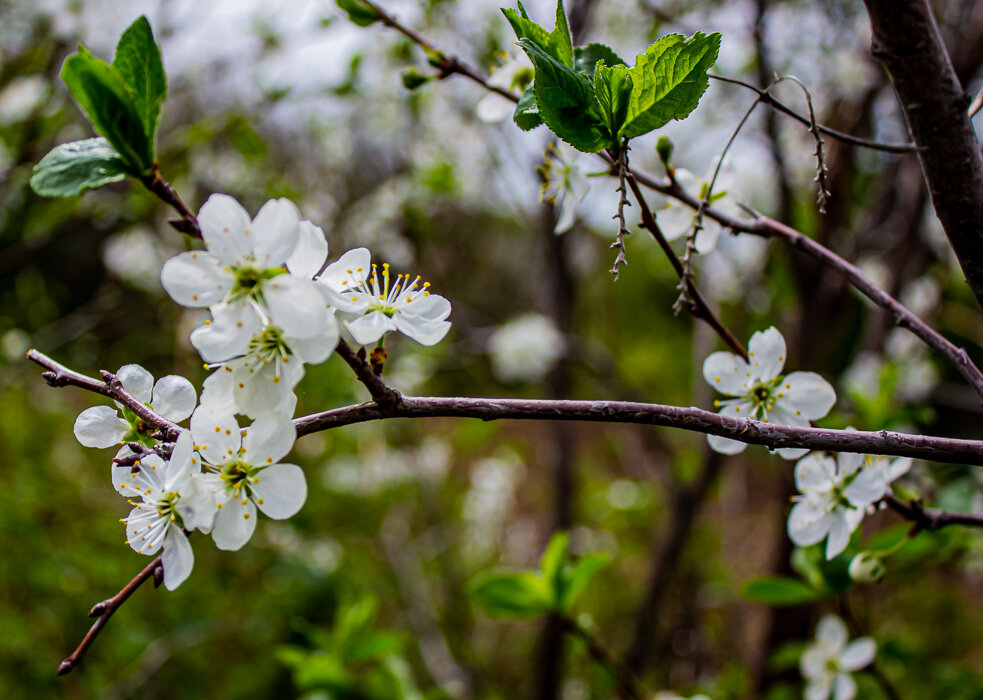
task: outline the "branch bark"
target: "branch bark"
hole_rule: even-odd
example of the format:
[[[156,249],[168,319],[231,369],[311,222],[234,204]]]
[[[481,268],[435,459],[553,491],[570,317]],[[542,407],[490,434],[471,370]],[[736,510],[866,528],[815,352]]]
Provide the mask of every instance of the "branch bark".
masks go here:
[[[872,54],[881,60],[890,74],[915,144],[936,213],[951,244],[977,302],[983,307],[983,162],[979,143],[967,112],[970,101],[957,76],[927,0],[864,0],[873,31]]]

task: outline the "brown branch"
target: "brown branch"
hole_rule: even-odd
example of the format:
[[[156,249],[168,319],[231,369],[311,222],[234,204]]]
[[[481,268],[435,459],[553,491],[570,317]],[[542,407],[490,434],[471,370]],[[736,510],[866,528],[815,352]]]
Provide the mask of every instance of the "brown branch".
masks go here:
[[[817,123],[815,126],[818,131],[842,142],[890,153],[901,154],[913,152],[917,150],[916,144],[887,144],[851,135]],[[811,128],[812,124],[811,119],[796,112],[772,96],[768,89],[758,87],[742,80],[718,75],[710,74],[709,78],[723,82],[738,85],[756,92],[763,103]]]
[[[161,177],[157,164],[155,163],[152,174],[148,177],[142,178],[141,180],[146,189],[154,194],[165,203],[171,206],[180,214],[181,218],[177,219],[169,219],[167,223],[180,232],[201,239],[202,235],[196,216],[187,206],[180,197],[172,185]]]
[[[58,667],[57,675],[64,675],[70,672],[80,664],[85,654],[109,620],[119,607],[129,598],[132,593],[151,577],[155,578],[155,585],[159,585],[163,575],[162,562],[162,556],[158,556],[121,589],[116,595],[95,605],[90,611],[89,616],[98,618],[89,630],[79,645]]]
[[[127,392],[116,375],[106,371],[101,371],[102,381],[78,373],[68,369],[34,348],[27,352],[27,358],[46,369],[41,375],[52,387],[76,386],[106,396],[122,404],[143,420],[162,432],[164,440],[175,440],[182,429],[174,423],[161,416]]]
[[[588,653],[593,660],[612,674],[616,682],[616,696],[630,700],[642,700],[650,695],[641,685],[631,670],[613,656],[611,652],[598,640],[575,620],[564,616],[561,620],[564,630],[580,639],[584,642]]]
[[[968,284],[979,304],[983,306],[983,191],[983,161],[978,140],[967,111],[970,101],[956,74],[927,0],[864,0],[872,27],[872,54],[880,59],[890,74],[914,142],[919,147],[918,154],[936,214],[959,261]]]
[[[402,396],[397,406],[386,409],[373,401],[294,418],[298,437],[333,428],[380,419],[449,417],[488,420],[518,419],[531,420],[556,420],[653,425],[717,435],[749,444],[763,445],[771,449],[790,448],[912,457],[931,461],[983,466],[983,441],[900,433],[884,430],[875,432],[787,426],[724,416],[699,408],[621,401]]]
[[[912,500],[905,502],[892,495],[887,495],[880,501],[905,519],[914,522],[913,535],[923,530],[933,531],[951,525],[961,525],[971,527],[983,527],[983,515],[978,514],[954,512],[924,507],[920,501]]]
[[[351,368],[360,382],[367,388],[375,403],[382,408],[398,407],[401,402],[400,392],[388,386],[373,370],[370,364],[365,360],[364,356],[353,351],[344,339],[340,339],[335,351]]]

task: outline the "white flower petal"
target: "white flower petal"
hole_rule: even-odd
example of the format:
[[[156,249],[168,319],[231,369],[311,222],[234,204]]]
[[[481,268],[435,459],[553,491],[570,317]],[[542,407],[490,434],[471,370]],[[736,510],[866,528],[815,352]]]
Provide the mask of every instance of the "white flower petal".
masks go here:
[[[195,329],[191,332],[190,340],[205,362],[222,362],[243,354],[248,348],[250,340],[262,330],[262,320],[256,308],[246,298],[230,304],[220,304],[212,308],[213,317],[211,321]]]
[[[845,647],[840,657],[840,662],[843,668],[852,671],[858,670],[865,667],[873,662],[876,652],[876,642],[871,637],[863,637],[852,642]]]
[[[233,414],[237,412],[237,407],[235,403],[233,389],[233,368],[230,363],[218,368],[204,380],[200,402],[202,406],[206,406],[215,413],[228,413]]]
[[[746,443],[714,435],[707,434],[707,439],[709,446],[716,452],[729,455],[733,455],[743,452],[746,448]],[[748,404],[726,406],[719,411],[719,415],[737,418],[747,418],[749,406]]]
[[[291,517],[298,512],[306,501],[307,487],[303,471],[300,467],[292,464],[275,464],[259,473],[259,481],[251,487],[257,499],[257,505],[264,514],[274,519],[285,519]]]
[[[257,263],[261,267],[269,268],[283,265],[296,247],[300,232],[299,228],[300,220],[299,213],[295,205],[286,198],[267,201],[260,210],[247,231]]]
[[[425,346],[431,346],[441,341],[449,331],[452,323],[445,321],[435,321],[410,314],[398,313],[392,319],[398,331]]]
[[[808,683],[805,689],[804,696],[804,700],[829,700],[829,696],[832,689],[832,677],[828,674],[824,674],[815,678]]]
[[[196,463],[192,469],[193,441],[190,431],[184,430],[178,436],[165,468],[163,490],[167,492],[181,492],[184,486],[194,473],[200,471],[200,467]]]
[[[910,458],[903,457],[891,461],[887,469],[888,475],[888,482],[889,484],[902,476],[908,472],[912,464],[913,460]]]
[[[570,192],[565,192],[558,206],[558,212],[557,221],[554,230],[554,234],[562,234],[571,230],[576,222],[576,212],[577,200],[572,196]]]
[[[334,350],[338,344],[339,336],[339,327],[333,313],[325,308],[326,320],[326,328],[322,334],[308,338],[297,338],[291,337],[287,339],[290,348],[296,358],[307,364],[318,364],[324,361]]]
[[[277,462],[291,450],[296,439],[296,431],[289,416],[279,413],[266,413],[257,417],[253,424],[247,429],[242,442],[243,451],[242,456],[245,461],[256,466],[263,466]]]
[[[407,302],[402,308],[400,312],[401,313],[433,321],[443,321],[450,315],[452,308],[450,302],[445,298],[439,295],[433,294],[421,295],[414,296],[412,301]]]
[[[138,401],[148,404],[151,402],[154,379],[150,372],[138,365],[134,364],[130,364],[120,368],[116,374],[125,390]]]
[[[794,473],[795,485],[801,493],[817,492],[828,493],[836,483],[836,464],[832,458],[818,452],[813,452],[797,462]]]
[[[184,527],[189,530],[197,529],[207,533],[212,530],[217,513],[216,486],[220,488],[224,485],[217,474],[196,475],[186,480],[175,507],[182,518]],[[213,477],[206,479],[205,476]]]
[[[850,503],[858,508],[864,508],[883,496],[888,487],[885,472],[873,465],[869,465],[854,477],[843,493]]]
[[[657,222],[666,240],[671,241],[684,237],[689,233],[692,227],[694,212],[689,207],[672,201],[664,208],[657,212]]]
[[[857,690],[857,686],[855,681],[851,675],[842,673],[838,673],[836,677],[834,688],[834,700],[854,700]]]
[[[213,305],[224,299],[234,284],[235,278],[232,272],[216,257],[202,251],[184,252],[166,261],[161,272],[161,283],[168,295],[178,304],[189,307],[203,307]]]
[[[371,270],[371,255],[367,248],[361,247],[346,252],[336,261],[328,266],[318,278],[318,282],[331,289],[339,292],[349,288],[357,286],[368,277]]]
[[[134,467],[113,464],[111,467],[111,475],[112,483],[117,492],[121,495],[127,498],[140,497],[142,493],[137,489],[136,478],[139,472],[133,472]]]
[[[862,467],[865,461],[864,454],[842,452],[837,455],[836,465],[837,463],[837,475],[842,479],[855,473]]]
[[[272,362],[265,364],[256,362],[254,358],[246,358],[254,361],[238,365],[233,372],[233,391],[234,401],[240,412],[252,418],[271,410],[292,416],[296,405],[296,397],[292,391],[304,374],[303,362],[296,361],[288,363]]]
[[[390,318],[380,311],[373,311],[366,315],[345,323],[345,326],[351,334],[356,343],[360,345],[369,345],[375,343],[386,333],[397,329],[395,325]]]
[[[244,208],[232,197],[222,194],[212,194],[200,209],[197,217],[204,241],[209,253],[215,256],[225,265],[233,265],[245,259],[251,253],[251,242],[245,234],[250,225],[250,217]]]
[[[198,451],[207,463],[217,466],[221,466],[237,455],[241,444],[241,435],[239,426],[233,414],[216,412],[211,406],[202,404],[194,413],[191,418],[191,432]]]
[[[322,229],[309,221],[302,221],[299,225],[297,242],[293,251],[286,260],[286,266],[290,274],[312,280],[324,264],[328,253],[328,245]]]
[[[251,538],[256,526],[256,508],[252,501],[246,498],[233,496],[224,503],[217,513],[214,528],[211,534],[216,545],[220,549],[228,551],[235,551],[239,549]]]
[[[809,646],[802,654],[800,661],[800,671],[804,678],[811,679],[817,678],[822,675],[826,668],[827,656],[819,646]]]
[[[786,357],[786,343],[781,333],[774,326],[765,330],[754,333],[749,341],[748,350],[752,373],[757,377],[767,381],[773,379],[781,373]]]
[[[732,353],[722,351],[713,353],[706,358],[703,365],[703,375],[705,379],[715,390],[728,396],[742,396],[750,390],[749,368],[742,358]]]
[[[102,448],[111,447],[120,443],[130,429],[129,424],[118,415],[116,409],[106,406],[99,406],[84,410],[78,417],[74,425],[74,433],[79,442],[85,447]]]
[[[818,374],[811,372],[793,372],[785,377],[781,387],[785,395],[782,405],[792,412],[799,411],[806,420],[816,420],[825,416],[833,406],[836,400],[835,392],[832,386]]]
[[[325,298],[313,281],[290,275],[281,275],[264,284],[263,293],[266,305],[270,312],[271,322],[288,336],[301,337],[313,337],[323,334],[327,327]]]
[[[481,98],[476,107],[476,114],[479,120],[486,123],[497,123],[502,121],[511,116],[515,108],[515,104],[497,93],[489,93]]]
[[[822,540],[828,533],[835,518],[832,514],[825,511],[819,503],[807,499],[798,503],[793,507],[788,519],[787,528],[790,539],[798,546],[803,547],[812,545]]]
[[[151,406],[154,411],[171,421],[178,422],[182,421],[191,415],[195,408],[197,400],[197,394],[192,384],[186,378],[175,375],[169,375],[162,378],[154,385]]]
[[[846,645],[848,638],[848,631],[845,624],[837,615],[828,614],[823,616],[817,624],[816,633],[816,638],[828,652],[838,654]]]
[[[720,225],[712,219],[704,216],[701,230],[698,232],[695,243],[695,249],[698,254],[704,255],[712,251],[716,246],[721,230]]]
[[[831,559],[843,552],[849,543],[850,537],[853,530],[853,525],[848,518],[844,507],[838,507],[831,515],[831,522],[827,540],[826,553],[827,560]]]
[[[187,579],[193,569],[194,559],[193,551],[187,538],[179,527],[171,524],[163,544],[164,550],[162,560],[164,575],[164,583],[166,590],[174,590]]]

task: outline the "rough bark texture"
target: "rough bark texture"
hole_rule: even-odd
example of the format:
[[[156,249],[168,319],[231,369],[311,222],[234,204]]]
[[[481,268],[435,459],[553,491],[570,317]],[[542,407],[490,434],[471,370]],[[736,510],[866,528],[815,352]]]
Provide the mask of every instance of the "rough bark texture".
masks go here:
[[[919,157],[936,213],[958,258],[969,285],[979,303],[983,307],[983,162],[978,141],[967,113],[969,100],[957,76],[943,42],[937,25],[926,0],[864,0],[870,19],[873,33],[872,53],[884,63],[891,76],[914,141],[919,148]]]

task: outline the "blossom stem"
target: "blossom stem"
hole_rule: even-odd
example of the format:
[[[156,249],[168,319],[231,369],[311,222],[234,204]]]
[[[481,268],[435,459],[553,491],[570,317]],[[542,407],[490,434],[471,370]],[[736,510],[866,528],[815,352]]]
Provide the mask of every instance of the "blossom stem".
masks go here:
[[[180,214],[181,218],[177,219],[171,219],[167,222],[177,230],[193,237],[201,239],[202,235],[196,216],[185,204],[171,184],[161,177],[156,162],[151,175],[141,180],[146,189],[154,194],[165,203],[171,206]]]
[[[162,566],[162,556],[158,556],[126,584],[116,595],[93,606],[89,616],[98,618],[74,651],[62,661],[57,670],[57,675],[65,675],[69,673],[80,664],[85,654],[116,610],[148,579],[152,577],[159,581],[161,576],[158,571]]]
[[[950,525],[960,525],[972,527],[983,527],[983,515],[971,513],[964,513],[952,512],[929,508],[925,508],[919,501],[903,501],[894,496],[889,494],[880,501],[906,519],[915,523],[910,536],[916,536],[922,530],[937,530]]]

